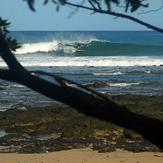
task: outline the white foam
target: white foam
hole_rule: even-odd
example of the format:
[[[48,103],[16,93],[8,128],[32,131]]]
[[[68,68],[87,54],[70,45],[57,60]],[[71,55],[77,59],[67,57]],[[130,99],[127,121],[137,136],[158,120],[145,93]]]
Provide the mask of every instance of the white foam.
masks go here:
[[[65,56],[61,57],[49,55],[36,55],[38,54],[34,55],[33,54],[29,55],[18,55],[16,56],[20,62],[23,66],[48,66],[65,67],[63,66],[70,67],[74,66],[81,67],[85,67],[83,66],[90,67],[115,67],[134,66],[158,66],[163,65],[163,56],[162,58],[144,57],[130,57],[124,56],[104,57],[100,56],[96,57],[94,57],[88,56],[90,57],[85,57]],[[3,62],[0,62],[0,67],[3,67],[7,65]],[[95,75],[102,75],[100,74],[96,73]],[[117,74],[109,74],[112,75],[119,75]],[[107,74],[102,74],[105,75],[110,75],[106,73]]]
[[[17,49],[15,53],[18,54],[26,54],[31,53],[42,52],[46,52],[55,51],[58,47],[58,43],[57,41],[53,41],[51,42],[45,42],[33,43],[29,43],[23,44],[21,48]]]
[[[151,70],[145,70],[144,72],[148,74],[152,73],[151,72]]]
[[[71,54],[77,51],[79,51],[78,50],[75,45],[78,43],[81,44],[88,44],[92,42],[93,41],[99,41],[98,39],[94,38],[79,38],[76,40],[56,40],[54,39],[50,41],[44,42],[30,43],[26,43],[22,44],[21,48],[17,49],[16,52],[13,53],[18,54],[29,54],[39,52],[43,52],[45,53],[55,51],[61,51],[61,50],[65,53]]]
[[[108,86],[115,87],[126,87],[139,85],[142,83],[108,83]]]
[[[120,72],[103,72],[105,73],[101,72],[96,72],[98,73],[93,73],[93,75],[98,76],[107,76],[118,75],[122,75],[124,73]]]
[[[64,66],[76,66],[81,67],[85,66],[90,67],[110,67],[119,66],[117,67],[123,66],[121,67],[128,66],[159,66],[163,64],[163,58],[159,58],[141,57],[124,57],[120,56],[114,57],[74,57],[76,56],[70,57],[64,57],[46,56],[40,56],[42,57],[36,56],[38,57],[31,57],[31,60],[27,60],[26,62],[25,58],[23,59],[20,58],[20,62],[25,66],[55,66],[59,67]],[[21,61],[22,59],[22,63]]]

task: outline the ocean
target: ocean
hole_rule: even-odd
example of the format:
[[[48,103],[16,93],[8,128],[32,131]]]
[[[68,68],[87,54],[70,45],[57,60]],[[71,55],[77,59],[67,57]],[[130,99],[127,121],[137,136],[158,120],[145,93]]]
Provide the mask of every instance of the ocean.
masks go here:
[[[69,31],[65,32],[59,31],[16,31],[11,32],[11,36],[17,39],[21,43],[21,47],[14,53],[17,58],[23,66],[30,70],[41,70],[59,75],[88,87],[102,93],[105,93],[113,95],[150,95],[148,96],[157,95],[163,95],[163,34],[151,31]],[[18,105],[44,106],[58,104],[57,102],[37,93],[26,87],[19,84],[0,80],[0,87],[1,91],[0,98],[0,109],[1,111],[12,108]],[[6,66],[2,59],[0,62],[0,66],[1,68]],[[50,80],[47,77],[46,80]]]

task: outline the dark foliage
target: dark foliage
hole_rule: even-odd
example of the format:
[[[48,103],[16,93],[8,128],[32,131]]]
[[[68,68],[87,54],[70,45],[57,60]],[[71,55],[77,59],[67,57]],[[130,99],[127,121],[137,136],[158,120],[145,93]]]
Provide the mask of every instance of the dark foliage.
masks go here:
[[[142,3],[146,0],[89,0],[87,1],[91,4],[93,4],[99,8],[102,8],[102,4],[105,3],[106,7],[107,5],[108,10],[111,10],[111,5],[112,3],[117,4],[117,6],[122,3],[126,12],[128,11],[128,8],[130,8],[130,11],[133,12],[140,8],[141,7],[148,7],[148,3]],[[50,2],[51,2],[57,5],[66,5],[69,1],[71,4],[71,1],[65,0],[44,0],[43,3],[45,5],[49,3]],[[35,11],[34,6],[34,4],[35,0],[26,0],[24,1],[28,1],[27,2],[29,6],[32,11]]]
[[[0,39],[2,39],[6,41],[10,49],[14,51],[18,48],[20,47],[15,39],[12,39],[12,38],[8,36],[9,31],[6,29],[8,28],[10,24],[7,20],[2,20],[4,19],[0,18]]]
[[[124,18],[137,23],[146,27],[152,30],[154,30],[163,33],[163,29],[159,27],[155,26],[137,18],[132,16],[133,15],[125,14],[129,11],[132,13],[136,11],[140,8],[142,7],[144,8],[149,6],[148,1],[149,0],[83,0],[76,2],[75,2],[72,0],[42,0],[44,5],[46,5],[51,2],[52,3],[55,5],[56,5],[56,11],[59,11],[60,7],[61,6],[65,5],[70,6],[75,8],[75,12],[76,11],[80,8],[85,9],[92,12],[91,13],[91,14],[96,13],[104,14],[116,17]],[[34,4],[35,6],[35,0],[26,0],[28,4],[30,9],[33,11],[35,11]],[[124,12],[119,12],[119,8],[123,6]],[[113,7],[112,4],[116,4],[117,7]]]

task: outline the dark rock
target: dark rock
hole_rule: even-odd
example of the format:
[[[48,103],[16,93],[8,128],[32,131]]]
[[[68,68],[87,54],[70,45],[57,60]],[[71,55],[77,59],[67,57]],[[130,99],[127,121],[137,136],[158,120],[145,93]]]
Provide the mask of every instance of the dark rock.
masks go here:
[[[161,151],[156,146],[145,140],[139,135],[132,131],[118,127],[110,123],[105,122],[98,119],[92,118],[79,113],[70,108],[66,106],[60,106],[58,107],[54,106],[43,108],[24,106],[28,109],[26,111],[17,109],[11,109],[1,113],[0,116],[0,129],[12,134],[7,135],[4,137],[0,138],[0,146],[7,147],[0,150],[0,152],[8,152],[33,153],[40,153],[49,151],[53,151],[68,150],[74,148],[80,148],[89,147],[100,152],[104,152],[113,151],[118,148],[124,149],[130,151],[138,152],[143,151]],[[129,110],[142,114],[163,120],[162,110],[163,106],[162,97],[160,96],[131,96],[128,95],[124,96],[115,96],[109,97],[117,103],[121,105],[125,105]],[[57,134],[59,136],[54,138]]]

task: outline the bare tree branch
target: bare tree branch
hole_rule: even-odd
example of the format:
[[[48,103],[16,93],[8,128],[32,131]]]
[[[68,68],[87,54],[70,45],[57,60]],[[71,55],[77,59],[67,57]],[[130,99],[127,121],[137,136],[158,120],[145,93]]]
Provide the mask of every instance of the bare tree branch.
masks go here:
[[[59,85],[43,79],[37,76],[32,74],[25,69],[20,65],[16,66],[18,62],[11,52],[8,47],[4,47],[0,46],[0,53],[3,57],[10,68],[9,70],[0,70],[0,78],[3,79],[19,83],[24,85],[34,90],[35,91],[47,96],[48,97],[61,102],[70,106],[75,109],[79,112],[86,114],[84,115],[95,117],[115,124],[119,126],[127,128],[133,130],[137,132],[150,141],[155,144],[159,147],[163,149],[163,122],[158,120],[141,115],[134,113],[130,111],[126,108],[118,105],[113,102],[107,98],[103,98],[99,93],[95,94],[90,92],[84,91],[83,86],[78,85],[79,88],[70,86],[65,84],[65,82],[74,83],[69,80],[59,77],[55,76]],[[1,39],[0,45],[5,45]],[[49,74],[44,73],[48,76]],[[2,48],[7,48],[5,50]],[[5,55],[8,57],[4,57]],[[88,90],[87,88],[84,90]]]
[[[105,14],[118,17],[127,19],[137,23],[146,27],[153,30],[163,33],[163,28],[160,28],[156,26],[154,26],[139,19],[129,15],[121,13],[111,11],[107,10],[105,10],[97,9],[86,6],[80,5],[75,3],[67,2],[66,0],[65,4],[76,7],[81,8],[92,11],[98,13]]]
[[[100,98],[102,98],[106,100],[110,99],[106,97],[108,96],[104,96],[104,95],[93,90],[87,87],[73,81],[69,80],[57,75],[43,71],[30,71],[30,73],[34,74],[32,73],[36,74],[49,76],[54,78],[54,80],[55,80],[60,84],[62,80],[62,83],[64,83],[64,85],[71,84],[75,85],[75,86],[84,91],[92,94],[99,97]]]
[[[64,0],[52,0],[52,1],[56,6],[57,4],[57,11],[59,8],[59,4],[62,5],[67,5],[72,6],[78,8],[82,8],[88,10],[93,12],[91,13],[97,13],[106,14],[112,16],[114,16],[127,19],[137,23],[146,27],[153,30],[163,33],[163,28],[158,27],[150,24],[146,22],[134,17],[127,14],[116,12],[111,10],[111,3],[114,3],[118,5],[120,4],[120,0],[88,0],[88,2],[90,5],[91,6],[87,6],[76,3],[70,1]],[[125,0],[124,2],[123,0],[124,7],[126,12],[127,12],[129,7],[130,7],[131,12],[135,12],[137,10],[141,7],[148,7],[149,4],[143,4],[144,0]],[[34,0],[25,0],[27,1],[29,6],[32,11],[35,11],[34,6]],[[102,2],[106,4],[107,8],[107,10],[103,9],[102,6],[103,6]],[[50,1],[44,0],[45,4],[46,4]]]
[[[162,4],[159,8],[146,11],[147,12],[140,12],[138,13],[139,15],[146,14],[153,12],[157,12],[163,9],[163,2],[162,0]]]
[[[79,8],[75,8],[69,15],[68,18],[71,18],[77,11],[78,13]],[[85,0],[82,0],[80,4],[78,5],[80,5],[84,4]]]

